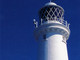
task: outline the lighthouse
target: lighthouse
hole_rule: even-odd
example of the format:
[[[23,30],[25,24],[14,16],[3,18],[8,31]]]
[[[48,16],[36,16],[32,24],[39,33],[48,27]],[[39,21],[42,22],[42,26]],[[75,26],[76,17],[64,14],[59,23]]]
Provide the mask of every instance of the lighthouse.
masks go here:
[[[34,20],[36,19],[33,20],[35,25],[34,35],[36,40],[37,40],[38,46],[38,56],[37,54],[38,59],[36,60],[68,60],[67,44],[67,41],[69,37],[70,33],[69,25],[71,25],[65,20],[64,19],[64,9],[60,6],[53,2],[48,2],[50,3],[46,3],[39,11],[39,21]]]

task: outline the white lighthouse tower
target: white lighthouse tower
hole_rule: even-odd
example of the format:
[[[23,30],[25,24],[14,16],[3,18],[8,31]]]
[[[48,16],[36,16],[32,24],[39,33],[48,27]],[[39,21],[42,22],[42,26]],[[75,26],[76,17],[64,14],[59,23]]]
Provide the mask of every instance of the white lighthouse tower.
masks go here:
[[[39,24],[34,18],[35,30],[34,34],[36,39],[38,43],[38,59],[36,60],[68,60],[67,44],[66,40],[67,42],[68,39],[70,34],[69,23],[68,25],[67,21],[65,21],[63,17],[64,13],[64,11],[62,7],[52,2],[50,2],[46,4],[45,3],[44,7],[41,8],[39,12]]]

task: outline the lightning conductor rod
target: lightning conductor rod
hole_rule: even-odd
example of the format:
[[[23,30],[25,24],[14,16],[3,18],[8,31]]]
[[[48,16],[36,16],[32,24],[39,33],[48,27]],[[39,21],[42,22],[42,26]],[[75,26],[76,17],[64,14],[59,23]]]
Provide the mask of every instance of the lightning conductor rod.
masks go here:
[[[54,2],[56,0],[50,0],[50,2]]]

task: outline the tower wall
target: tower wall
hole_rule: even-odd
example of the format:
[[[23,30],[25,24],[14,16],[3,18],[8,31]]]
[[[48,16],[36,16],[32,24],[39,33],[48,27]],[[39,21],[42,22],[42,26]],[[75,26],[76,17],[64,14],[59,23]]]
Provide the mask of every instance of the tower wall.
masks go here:
[[[55,22],[49,21],[51,22],[46,22],[37,28],[36,27],[35,34],[35,38],[37,39],[38,45],[38,60],[68,60],[67,47],[66,45],[68,44],[66,42],[69,36],[70,32],[68,28],[62,24],[56,21],[57,22],[53,21]]]
[[[67,51],[66,43],[62,41],[66,38],[63,38],[63,36],[59,34],[49,33],[47,34],[46,35],[46,39],[41,38],[43,37],[39,38],[39,43],[38,41],[39,45],[39,50],[38,55],[39,53],[38,58],[38,60],[68,60],[68,58],[67,54],[68,56]]]

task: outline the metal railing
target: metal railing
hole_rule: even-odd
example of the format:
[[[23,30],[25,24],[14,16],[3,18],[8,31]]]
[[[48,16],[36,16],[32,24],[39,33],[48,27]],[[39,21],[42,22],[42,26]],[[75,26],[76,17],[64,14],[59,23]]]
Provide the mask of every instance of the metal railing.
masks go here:
[[[56,21],[64,25],[69,28],[69,24],[70,25],[68,22],[61,18],[56,18],[54,19],[47,19],[43,20],[45,19],[40,19],[40,20],[39,24],[42,25],[46,22],[49,21],[47,22],[52,21]],[[33,21],[36,28],[38,27],[38,22],[34,19]]]
[[[59,22],[69,28],[69,24],[70,25],[68,22],[61,18],[56,18],[52,19],[47,19],[45,20],[41,19],[41,24],[40,22],[41,26],[44,22],[49,21],[55,21]]]

